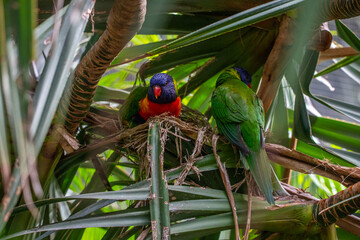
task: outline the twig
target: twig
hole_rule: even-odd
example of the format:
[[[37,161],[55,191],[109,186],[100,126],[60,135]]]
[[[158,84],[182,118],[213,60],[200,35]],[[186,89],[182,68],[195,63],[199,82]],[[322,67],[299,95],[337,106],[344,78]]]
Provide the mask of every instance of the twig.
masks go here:
[[[251,196],[252,198],[252,193],[250,183],[249,179],[248,181],[249,176],[248,172],[245,172],[246,179],[248,192],[248,208],[247,219],[245,235],[244,240],[248,240],[250,230],[251,222],[251,217],[252,201]]]
[[[79,149],[80,145],[76,139],[69,133],[68,132],[64,127],[60,126],[56,126],[56,133],[60,135],[59,138],[59,142],[61,146],[68,154],[78,149]]]
[[[221,161],[216,149],[217,140],[220,137],[214,134],[212,138],[213,152],[217,162],[221,176],[229,201],[233,215],[234,222],[235,228],[236,240],[241,240],[239,230],[238,220],[236,207],[234,198],[233,194],[231,190],[231,184],[225,166]]]
[[[244,179],[237,183],[233,185],[232,184],[232,189],[235,189],[235,192],[237,192],[239,188],[243,185],[246,180],[245,177]]]
[[[202,146],[204,145],[204,140],[205,136],[206,128],[201,128],[198,133],[198,135],[193,152],[189,158],[187,162],[185,167],[179,175],[179,176],[176,182],[175,181],[175,185],[182,185],[182,184],[187,176],[191,169],[195,169],[194,170],[200,179],[200,174],[199,170],[195,167],[193,165],[195,162],[196,157],[201,153]]]
[[[350,56],[354,56],[360,54],[356,50],[351,47],[343,47],[341,48],[331,48],[325,51],[321,52],[320,53],[319,59],[318,61],[319,63],[323,61],[330,60],[336,58],[340,58]]]
[[[285,168],[284,171],[281,181],[285,183],[289,184],[291,183],[291,179],[292,171],[290,168]],[[291,140],[290,147],[292,150],[296,150],[297,143],[297,139],[295,137],[293,133]]]
[[[144,240],[147,236],[149,233],[151,229],[151,227],[148,227],[148,228],[141,232],[141,234],[135,239],[138,240]]]
[[[101,180],[104,185],[105,189],[109,191],[112,191],[112,189],[107,177],[107,176],[101,163],[96,155],[92,157],[92,162],[96,171],[96,172],[99,176]]]

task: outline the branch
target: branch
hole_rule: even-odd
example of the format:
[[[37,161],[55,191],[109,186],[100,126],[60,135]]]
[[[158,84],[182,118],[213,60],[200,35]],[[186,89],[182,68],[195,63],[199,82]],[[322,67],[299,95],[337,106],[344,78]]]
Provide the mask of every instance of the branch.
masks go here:
[[[328,226],[334,223],[338,220],[347,216],[355,212],[360,209],[360,181],[354,185],[326,199],[321,200],[314,205],[313,218],[316,222],[322,226]],[[350,198],[354,198],[350,200]],[[332,206],[336,204],[336,206]]]
[[[321,22],[324,22],[335,19],[342,19],[355,17],[360,15],[360,1],[358,0],[322,0],[322,2],[321,7],[320,7],[318,12],[318,16]]]
[[[357,217],[353,215],[349,215],[336,221],[336,225],[355,235],[360,236],[360,218]],[[306,192],[300,189],[298,189],[290,185],[283,183],[281,184],[284,188],[290,195],[295,196],[295,195],[300,198],[309,201],[319,201],[318,199]]]
[[[337,221],[336,224],[340,227],[351,233],[355,235],[360,236],[360,218],[354,215],[350,215]]]
[[[356,167],[344,167],[337,165],[332,164],[328,162],[311,157],[295,150],[291,150],[287,148],[280,145],[272,144],[266,144],[265,148],[267,152],[268,156],[270,160],[279,164],[283,166],[294,170],[300,172],[308,174],[312,173],[316,174],[335,180],[348,187],[360,181],[360,168]]]
[[[333,59],[336,58],[341,58],[349,56],[354,56],[360,54],[356,50],[351,47],[344,47],[340,48],[331,48],[325,51],[320,52],[319,62],[320,62]]]

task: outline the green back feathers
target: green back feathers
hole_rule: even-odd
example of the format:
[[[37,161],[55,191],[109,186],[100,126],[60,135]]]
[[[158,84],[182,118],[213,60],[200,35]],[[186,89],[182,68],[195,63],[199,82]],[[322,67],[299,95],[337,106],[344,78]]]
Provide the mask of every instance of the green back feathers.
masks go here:
[[[237,79],[241,81],[240,78],[240,77],[236,70],[232,68],[225,70],[218,78],[216,82],[216,88],[225,82],[225,81],[233,79]]]
[[[119,113],[119,119],[120,123],[129,125],[131,128],[133,125],[133,116],[137,114],[139,112],[140,108],[139,102],[144,98],[147,96],[148,88],[149,87],[144,87],[140,86],[133,89],[121,107],[120,106]]]
[[[244,83],[240,79],[235,69],[229,69],[220,75],[217,81],[215,90],[212,97],[212,112],[218,126],[220,132],[224,134],[232,143],[241,148],[249,147],[249,150],[256,151],[261,147],[262,138],[261,133],[261,128],[264,128],[264,115],[263,115],[261,102],[253,91]],[[247,146],[239,146],[239,140],[235,140],[235,135],[238,138],[243,138]],[[236,124],[239,129],[234,133],[234,127],[230,124]],[[224,127],[230,128],[232,129],[225,130]]]

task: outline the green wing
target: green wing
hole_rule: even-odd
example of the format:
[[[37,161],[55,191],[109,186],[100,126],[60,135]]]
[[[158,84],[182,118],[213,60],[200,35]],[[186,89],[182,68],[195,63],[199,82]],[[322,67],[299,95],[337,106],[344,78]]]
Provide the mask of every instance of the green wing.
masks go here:
[[[245,84],[233,76],[227,73],[222,73],[219,78],[222,78],[222,84],[215,89],[212,98],[212,113],[218,126],[219,132],[224,134],[233,144],[240,148],[243,152],[256,151],[259,149],[261,141],[261,132],[264,124],[263,115],[255,104],[261,103],[253,91]],[[226,81],[223,80],[224,76],[228,77]]]
[[[133,125],[133,117],[137,114],[138,114],[140,110],[140,106],[139,103],[142,99],[146,97],[148,91],[148,87],[137,87],[131,92],[127,98],[122,106],[120,107],[119,112],[119,117],[120,123],[126,124],[130,126],[131,128]]]
[[[242,150],[242,152],[249,152],[249,151],[241,134],[239,123],[245,121],[248,116],[247,112],[242,109],[238,109],[241,111],[236,111],[237,109],[232,109],[237,105],[247,105],[244,103],[244,99],[239,98],[231,94],[231,87],[225,86],[219,86],[214,92],[212,98],[212,108],[211,106],[212,113],[216,121],[219,132],[225,135],[228,140]]]

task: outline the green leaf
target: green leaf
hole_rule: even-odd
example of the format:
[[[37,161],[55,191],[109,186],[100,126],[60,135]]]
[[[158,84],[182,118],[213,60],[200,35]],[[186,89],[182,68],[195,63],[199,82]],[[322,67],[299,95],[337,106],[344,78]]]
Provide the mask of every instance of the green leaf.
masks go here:
[[[3,87],[0,83],[0,119],[3,119],[0,122],[0,166],[2,173],[1,172],[2,178],[2,182],[3,186],[7,184],[4,180],[10,180],[11,172],[11,162],[9,148],[12,145],[8,143],[9,130],[7,126],[8,120],[7,121],[5,101],[3,91]],[[5,25],[3,4],[0,2],[0,82],[2,83],[4,76],[5,78],[8,74],[6,67],[7,67],[6,58],[5,51],[6,53],[6,37],[5,39],[6,34]],[[7,212],[1,207],[0,229],[0,233],[4,226],[7,221],[5,221],[4,217]],[[11,196],[11,201],[16,202],[14,196]]]
[[[168,239],[170,235],[170,221],[169,202],[169,198],[166,180],[165,175],[164,177],[162,158],[160,155],[163,150],[160,141],[159,124],[155,123],[153,126],[149,126],[149,144],[151,160],[151,186],[150,190],[151,192],[150,209],[152,232],[153,239],[161,240],[162,239]]]
[[[289,121],[288,112],[286,108],[285,98],[284,93],[284,80],[282,82],[279,89],[275,99],[272,104],[272,106],[268,112],[268,113],[272,115],[271,118],[266,123],[270,125],[269,129],[272,134],[271,134],[266,138],[267,142],[275,143],[289,148],[289,135],[288,131],[289,127]]]
[[[121,89],[115,89],[107,87],[102,86],[98,86],[96,89],[96,90],[93,101],[113,101],[119,99],[126,99],[129,94],[129,92]]]
[[[360,55],[356,55],[358,56],[352,56],[346,57],[331,65],[325,68],[319,72],[314,76],[315,78],[332,72],[336,70],[346,66],[360,59]]]
[[[123,234],[123,228],[109,228],[109,229],[101,240],[117,240],[119,235],[122,234],[121,240],[126,240],[128,239],[135,234],[142,231],[143,227],[133,227],[127,231],[126,234]]]
[[[246,33],[250,29],[243,29],[245,30],[232,32],[213,38],[209,39],[203,42],[184,47],[184,48],[171,51],[157,57],[146,63],[141,66],[139,73],[142,79],[144,79],[148,76],[171,68],[181,64],[189,63],[189,62],[205,58],[211,57],[215,55],[224,48],[236,41],[241,36]]]
[[[339,36],[345,41],[353,48],[359,52],[360,52],[360,40],[346,25],[339,20],[338,21],[336,18],[335,23],[337,30]]]
[[[255,72],[264,63],[271,48],[271,43],[274,38],[274,32],[261,30],[253,28],[244,33],[241,37],[241,41],[236,41],[220,51],[205,65],[187,83],[179,89],[179,96],[186,96],[212,77],[224,69],[234,65],[241,66],[246,69],[251,73]],[[244,46],[249,46],[245,48]]]
[[[300,83],[303,91],[305,95],[310,95],[310,84],[314,77],[314,73],[316,68],[319,56],[319,52],[318,51],[310,50],[306,50],[305,54],[303,58],[302,64],[299,71],[300,71],[299,75],[300,79]]]
[[[312,205],[300,204],[302,205],[291,205],[275,210],[271,210],[271,213],[263,207],[253,208],[252,215],[252,224],[258,229],[264,231],[277,231],[284,232],[291,231],[295,234],[302,231],[306,231],[306,227],[303,228],[298,225],[299,221],[311,221],[311,217],[301,214],[307,211],[311,211]],[[232,214],[229,212],[189,220],[173,224],[171,228],[172,234],[175,235],[174,239],[187,239],[184,237],[192,238],[196,236],[204,236],[219,231],[233,227],[233,223]],[[247,209],[238,210],[238,222],[241,227],[245,227],[247,219]]]
[[[198,69],[199,69],[211,59],[209,58],[206,58],[202,59],[190,62],[186,64],[179,65],[169,71],[168,74],[172,76],[175,81],[180,82],[180,81],[188,78],[190,74],[194,72]]]
[[[27,230],[8,236],[2,239],[7,239],[13,237],[40,231],[55,231],[59,230],[83,228],[96,227],[108,227],[135,226],[148,225],[150,222],[149,210],[146,208],[137,208],[135,209],[129,209],[107,214],[101,214],[94,217],[89,217],[72,220],[69,220],[48,225],[41,226],[33,229]],[[172,212],[182,212],[186,211],[193,212],[197,211],[200,212],[230,212],[230,206],[225,191],[210,189],[205,189],[196,187],[170,186],[177,191],[185,191],[200,196],[200,195],[205,196],[205,195],[217,197],[221,196],[221,199],[205,199],[185,201],[170,202],[170,208]],[[245,213],[248,199],[246,195],[238,194],[234,194],[234,197],[239,208],[239,213]],[[258,199],[254,197],[252,201],[256,217],[259,212],[262,217],[261,213],[266,209],[267,203],[263,200]],[[246,221],[246,217],[243,217],[243,221]]]
[[[358,151],[359,141],[359,136],[360,126],[357,124],[346,122],[345,121],[322,117],[310,116],[310,121],[312,128],[314,136],[320,139],[340,146]],[[339,150],[332,148],[320,148],[315,145],[304,144],[303,142],[300,142],[300,145],[298,144],[297,150],[316,158],[322,159],[326,158],[335,163],[339,164],[343,166],[350,166],[359,165],[359,162],[355,152],[351,152],[344,150]],[[289,124],[293,124],[293,115],[291,110],[289,110]]]
[[[329,151],[325,151],[325,150],[313,145],[305,143],[298,139],[296,151],[297,150],[312,157],[322,160],[326,159],[335,164],[338,164],[342,166],[349,167],[354,167],[355,164],[352,163],[341,158],[335,154],[333,154]]]
[[[126,189],[118,191],[103,192],[95,193],[91,193],[76,195],[69,196],[57,198],[40,200],[41,201],[34,202],[35,206],[39,207],[53,203],[71,200],[78,199],[92,199],[99,200],[97,199],[110,200],[147,200],[149,197],[149,189],[147,188],[136,188],[134,189]],[[16,207],[14,210],[14,214],[23,211],[27,209],[27,205],[23,205]]]
[[[296,96],[295,99],[293,123],[293,133],[295,137],[305,142],[313,142],[311,138],[312,134],[307,110],[303,94],[303,90],[301,82],[305,75],[302,71],[306,71],[307,67],[307,62],[309,59],[309,55],[305,54],[303,58],[301,67],[297,72],[293,61],[288,67],[285,73],[286,78],[294,92]]]
[[[355,151],[359,151],[360,141],[360,124],[351,123],[339,120],[335,120],[335,119],[310,116],[310,120],[314,136],[320,139],[347,149]]]
[[[92,199],[115,200],[119,201],[124,200],[147,200],[149,197],[149,190],[146,188],[138,188],[134,189],[128,189],[117,191],[103,192],[95,193],[79,194],[81,195],[67,196],[62,198],[58,198],[54,199],[44,200],[40,202],[43,206],[43,203],[48,204],[52,202],[56,202],[61,201],[75,199]]]
[[[359,61],[360,60],[356,61],[355,62],[344,67],[343,70],[347,76],[348,76],[352,79],[358,84],[360,84],[360,66]]]
[[[184,186],[174,186],[170,185],[168,190],[175,191],[181,193],[185,193],[197,196],[205,197],[210,198],[214,198],[227,199],[227,194],[223,191],[214,189],[196,188]],[[86,216],[87,215],[114,202],[114,200],[101,200],[93,204],[73,215],[68,219],[73,219]],[[196,165],[200,171],[209,171],[218,169],[214,156],[211,153],[195,163],[195,167]],[[237,160],[233,157],[234,153],[230,151],[220,152],[219,154],[221,157],[222,161],[226,161],[226,167],[236,167]],[[146,181],[143,181],[124,188],[124,190],[129,189],[140,189],[144,188],[148,189],[150,183]],[[182,169],[180,168],[179,170],[172,172],[167,176],[168,180],[176,178]],[[192,171],[190,174],[194,174]],[[50,234],[50,232],[46,234]]]
[[[48,45],[48,38],[51,38],[51,33],[52,35],[55,21],[55,16],[56,16],[58,21],[63,17],[67,10],[68,6],[63,7],[65,8],[59,9],[56,14],[58,15],[53,15],[37,26],[34,31],[34,35],[37,43],[37,54],[38,58],[42,57],[43,51]]]
[[[231,212],[231,207],[227,198],[226,197],[226,193],[225,193],[225,198],[217,199],[200,199],[180,201],[170,202],[170,211],[175,212],[179,211],[182,212],[187,211],[194,212],[198,211],[203,212]],[[247,208],[248,202],[248,196],[244,194],[234,194],[235,204],[236,202],[236,208],[240,211]],[[253,198],[254,209],[262,207],[266,208],[266,202],[258,199]]]
[[[36,92],[34,98],[34,111],[32,124],[30,128],[30,133],[35,139],[36,154],[39,151],[45,138],[63,92],[67,83],[71,77],[69,74],[71,65],[88,19],[88,17],[83,17],[79,14],[73,14],[73,11],[78,12],[87,12],[92,9],[94,2],[90,0],[83,0],[75,2],[73,1],[68,8],[60,29],[58,39],[54,40],[53,50],[51,56],[48,58],[43,71],[40,77]]]
[[[333,148],[326,148],[330,151],[333,152],[337,155],[344,159],[350,163],[358,167],[360,167],[360,153],[358,152],[354,152],[341,149]]]
[[[317,95],[313,95],[310,91],[310,84],[312,79],[311,75],[313,75],[314,70],[311,74],[312,69],[316,70],[315,69],[317,61],[318,55],[315,51],[308,50],[307,53],[309,60],[305,62],[306,67],[309,68],[309,72],[306,72],[302,75],[307,77],[301,80],[301,85],[303,93],[322,104],[340,113],[350,117],[357,121],[360,121],[360,116],[359,111],[359,107],[349,104],[333,99],[323,96]],[[294,72],[294,66],[290,65],[289,64],[288,69],[289,73]],[[287,79],[294,79],[294,74],[292,73],[291,77],[287,77]],[[296,94],[296,86],[292,85],[292,86]],[[291,80],[289,83],[291,84]]]
[[[306,142],[314,142],[311,138],[312,135],[310,122],[309,121],[309,117],[303,95],[303,93],[309,96],[310,92],[309,86],[313,78],[314,72],[316,67],[319,54],[317,51],[310,50],[306,50],[305,54],[303,58],[302,63],[299,70],[299,77],[300,85],[297,89],[293,89],[296,95],[295,103],[294,116],[294,126],[293,130],[294,132],[294,136],[299,139]]]
[[[169,190],[181,193],[185,193],[189,194],[196,195],[204,197],[211,198],[227,199],[227,195],[225,191],[215,189],[207,188],[198,188],[185,186],[181,186],[169,185]]]
[[[5,237],[1,238],[1,240],[4,240],[28,234],[46,231],[54,231],[70,229],[86,228],[99,227],[108,227],[131,226],[139,226],[146,225],[150,224],[149,211],[150,210],[137,208],[133,211],[119,211],[118,213],[106,214],[102,215],[104,216],[90,217],[73,220],[69,220],[48,225],[40,226],[36,228],[22,231],[14,234],[9,235]]]
[[[194,31],[200,28],[208,25],[219,19],[218,17],[214,16],[206,16],[199,14],[191,14],[193,13],[187,14],[185,13],[180,15],[170,14],[157,14],[153,13],[148,15],[145,20],[144,24],[138,34],[160,34],[158,35],[169,34],[184,35]],[[168,11],[170,9],[165,9]]]
[[[82,218],[98,210],[115,202],[117,200],[100,200],[97,202],[92,204],[77,212],[72,214],[67,220],[71,220],[75,219]],[[149,188],[149,182],[147,181],[143,181],[129,186],[123,189],[124,190],[140,188]],[[54,230],[52,230],[48,232],[43,234],[40,239],[44,238],[44,237],[48,236],[54,232]]]
[[[28,134],[27,128],[28,128],[27,122],[29,118],[28,113],[30,79],[29,70],[30,63],[33,59],[33,37],[35,2],[31,1],[17,0],[10,3],[1,1],[0,6],[0,79],[1,85],[0,89],[0,103],[2,122],[0,126],[0,135],[1,153],[1,159],[2,180],[7,180],[7,182],[2,182],[2,189],[7,190],[2,196],[4,203],[1,207],[1,216],[0,233],[6,225],[13,208],[16,204],[21,193],[20,186],[20,179],[27,183],[30,174],[29,169],[36,166],[32,139]],[[35,194],[39,196],[42,194],[41,187],[37,179],[36,171],[31,176]],[[30,184],[25,187],[28,193],[23,196],[31,199]],[[14,166],[11,173],[11,165]],[[6,130],[10,126],[10,131]]]
[[[21,178],[20,170],[18,166],[13,167],[12,178],[13,178],[10,184],[10,189],[8,193],[5,197],[9,198],[8,204],[2,205],[0,211],[1,209],[0,222],[0,232],[3,230],[6,224],[9,219],[10,214],[15,206],[19,197],[21,192],[17,191],[20,184],[20,176]]]
[[[318,95],[316,95],[316,97],[328,104],[334,108],[338,111],[355,120],[358,122],[360,122],[360,107],[358,106],[343,102],[344,101],[341,101],[327,97]]]
[[[304,0],[276,0],[244,11],[219,21],[193,32],[162,47],[153,50],[147,53],[150,55],[161,54],[177,48],[182,47],[202,41],[229,32],[251,25],[256,23],[279,15],[287,12],[300,6],[304,3]]]
[[[189,107],[193,109],[197,109],[199,111],[203,113],[209,108],[212,94],[215,88],[216,81],[220,73],[218,73],[212,77],[207,81],[200,86],[198,90],[196,90],[196,91],[190,99],[187,105]]]
[[[293,132],[295,137],[306,142],[313,142],[312,137],[311,127],[307,110],[305,102],[304,97],[301,91],[296,94],[294,113],[294,121]]]
[[[129,75],[136,75],[137,70],[138,71],[135,67],[135,65],[139,62],[134,62],[122,67],[121,66],[121,70],[111,73],[111,72],[108,74],[102,77],[99,82],[99,86],[109,87],[112,88],[129,89],[133,88],[134,84],[134,81],[129,79],[128,78]],[[130,67],[130,65],[132,66],[134,67]]]
[[[15,42],[16,40],[19,52],[19,59],[18,57],[19,63],[20,71],[27,71],[29,67],[30,62],[33,58],[33,31],[35,24],[35,15],[33,11],[35,8],[35,1],[22,0],[18,0],[18,9],[14,8],[14,12],[11,14],[16,14],[17,20],[16,26],[13,26],[15,31],[16,31],[15,36]],[[24,74],[24,78],[25,90],[29,87],[29,74]]]
[[[119,54],[113,61],[111,64],[112,65],[120,64],[129,60],[135,58],[140,55],[144,54],[149,51],[155,48],[159,47],[172,41],[173,40],[162,40],[162,41],[147,43],[149,44],[137,45],[129,47],[123,49]]]
[[[102,228],[87,228],[87,230],[86,228],[82,237],[82,239],[102,239],[103,235],[104,236],[106,232],[106,230]]]
[[[353,240],[359,238],[359,236],[353,234],[341,228],[337,228],[336,231],[338,239],[347,240]]]

